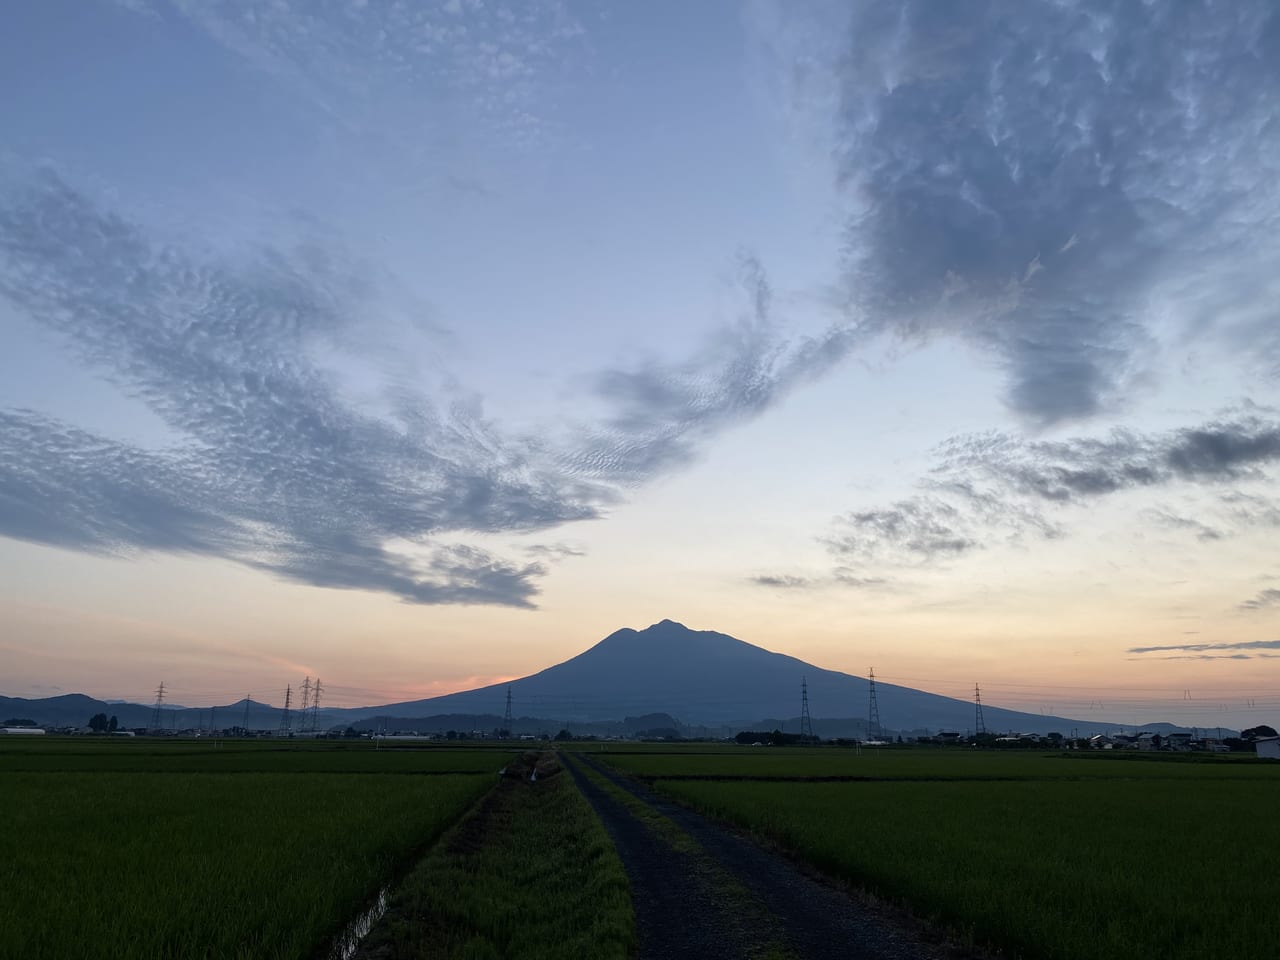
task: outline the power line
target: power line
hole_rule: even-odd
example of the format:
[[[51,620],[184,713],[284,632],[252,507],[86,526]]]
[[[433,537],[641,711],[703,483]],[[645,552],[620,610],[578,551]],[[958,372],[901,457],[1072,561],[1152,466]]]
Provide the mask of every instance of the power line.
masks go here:
[[[242,728],[243,734],[247,737],[249,728],[249,716],[251,701],[251,694],[246,692],[245,701],[244,714]]]
[[[511,736],[513,727],[512,706],[512,688],[508,686],[506,694],[506,700],[504,717],[503,722],[503,735],[508,737]]]
[[[975,707],[975,737],[980,737],[986,734],[985,724],[979,686],[975,683],[974,689]]]

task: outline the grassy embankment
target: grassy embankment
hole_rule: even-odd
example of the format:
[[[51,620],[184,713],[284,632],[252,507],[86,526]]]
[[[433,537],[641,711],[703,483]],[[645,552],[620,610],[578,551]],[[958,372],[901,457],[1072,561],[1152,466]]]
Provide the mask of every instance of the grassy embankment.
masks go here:
[[[958,930],[968,939],[1029,958],[1228,958],[1269,955],[1280,938],[1280,874],[1274,870],[1274,852],[1280,848],[1280,822],[1267,814],[1280,796],[1280,765],[1255,762],[1189,762],[1147,757],[1055,756],[949,751],[900,751],[859,757],[840,750],[774,751],[745,749],[716,755],[606,755],[603,759],[654,780],[656,788],[716,816],[739,823],[836,875]],[[792,781],[662,780],[661,776],[792,776]],[[816,783],[797,778],[828,775],[873,777],[868,782]]]
[[[485,751],[375,751],[372,746],[244,742],[80,741],[0,744],[0,793],[6,800],[5,827],[0,833],[0,956],[20,958],[304,958],[313,956],[379,890],[493,785],[502,756]]]
[[[407,877],[392,898],[386,915],[362,946],[370,956],[388,948],[394,957],[480,960],[517,956],[529,960],[575,960],[582,957],[623,960],[632,954],[635,941],[634,919],[626,876],[607,834],[567,773],[557,771],[533,784],[525,780],[505,780],[483,803],[453,829]]]

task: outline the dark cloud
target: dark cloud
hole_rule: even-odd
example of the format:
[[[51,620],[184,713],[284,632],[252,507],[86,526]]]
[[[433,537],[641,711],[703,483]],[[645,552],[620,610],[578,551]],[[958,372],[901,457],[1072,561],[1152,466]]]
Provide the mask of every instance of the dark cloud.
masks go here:
[[[1161,486],[1181,481],[1204,484],[1222,483],[1263,476],[1260,469],[1280,459],[1280,422],[1248,411],[1200,425],[1157,434],[1117,430],[1102,438],[1082,438],[1063,441],[1025,441],[1003,434],[966,435],[949,440],[940,447],[941,462],[936,472],[944,477],[980,477],[1008,491],[1041,500],[1062,503],[1079,503],[1128,489]]]
[[[1239,609],[1246,611],[1256,611],[1280,605],[1280,589],[1269,588],[1262,591],[1252,599],[1244,601],[1239,604]]]
[[[839,75],[838,156],[852,211],[847,225],[848,284],[852,301],[864,323],[912,338],[953,333],[998,356],[1008,376],[1007,402],[1030,422],[1043,425],[1091,416],[1115,406],[1147,374],[1155,324],[1170,316],[1188,330],[1234,323],[1245,336],[1280,345],[1274,264],[1280,251],[1274,228],[1280,197],[1273,188],[1280,145],[1273,104],[1280,87],[1279,11],[1268,2],[1074,3],[992,0],[945,4],[909,0],[903,3],[861,3],[852,8],[847,54],[832,65]]]
[[[1176,652],[1199,653],[1212,651],[1280,650],[1280,640],[1270,640],[1266,641],[1255,641],[1185,644],[1158,646],[1150,646],[1129,648],[1126,652],[1130,654],[1140,654]]]
[[[370,416],[344,400],[332,378],[309,359],[315,346],[340,337],[369,294],[366,283],[312,248],[288,255],[268,250],[247,264],[199,263],[177,250],[155,246],[134,225],[101,210],[49,173],[0,204],[0,292],[29,317],[61,335],[84,360],[155,411],[177,438],[167,449],[146,450],[94,435],[25,410],[0,411],[0,535],[93,551],[163,550],[230,557],[299,581],[329,587],[384,590],[411,602],[530,604],[542,564],[511,564],[473,547],[444,547],[431,541],[442,534],[530,532],[597,516],[610,491],[566,475],[533,445],[504,437],[473,402],[442,408],[400,390],[394,421]],[[406,541],[416,548],[403,556],[388,549],[392,541]]]

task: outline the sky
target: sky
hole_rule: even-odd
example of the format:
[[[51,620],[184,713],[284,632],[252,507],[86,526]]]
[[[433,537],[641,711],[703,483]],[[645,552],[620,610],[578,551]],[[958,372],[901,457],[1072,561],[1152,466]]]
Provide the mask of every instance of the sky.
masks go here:
[[[672,618],[837,669],[954,696],[1085,719],[1243,726],[1280,720],[1280,15],[1267,0],[1220,2],[591,3],[476,0],[44,0],[0,9],[0,667],[0,695],[36,697],[75,692],[148,701],[162,679],[173,703],[281,702],[285,685],[320,676],[332,707],[421,698],[521,676],[572,656],[617,629]],[[816,716],[859,716],[865,705],[812,705]]]

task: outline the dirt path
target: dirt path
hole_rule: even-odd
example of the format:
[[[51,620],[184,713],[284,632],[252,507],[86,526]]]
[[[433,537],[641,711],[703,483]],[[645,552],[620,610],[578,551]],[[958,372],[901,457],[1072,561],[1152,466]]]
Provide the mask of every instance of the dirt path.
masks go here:
[[[640,944],[638,960],[727,960],[741,958],[809,960],[934,960],[977,956],[973,953],[929,941],[925,930],[887,912],[853,900],[846,892],[745,837],[651,791],[583,754],[574,754],[570,770],[612,838],[630,880]],[[583,764],[614,787],[612,791],[589,778],[578,766]]]

